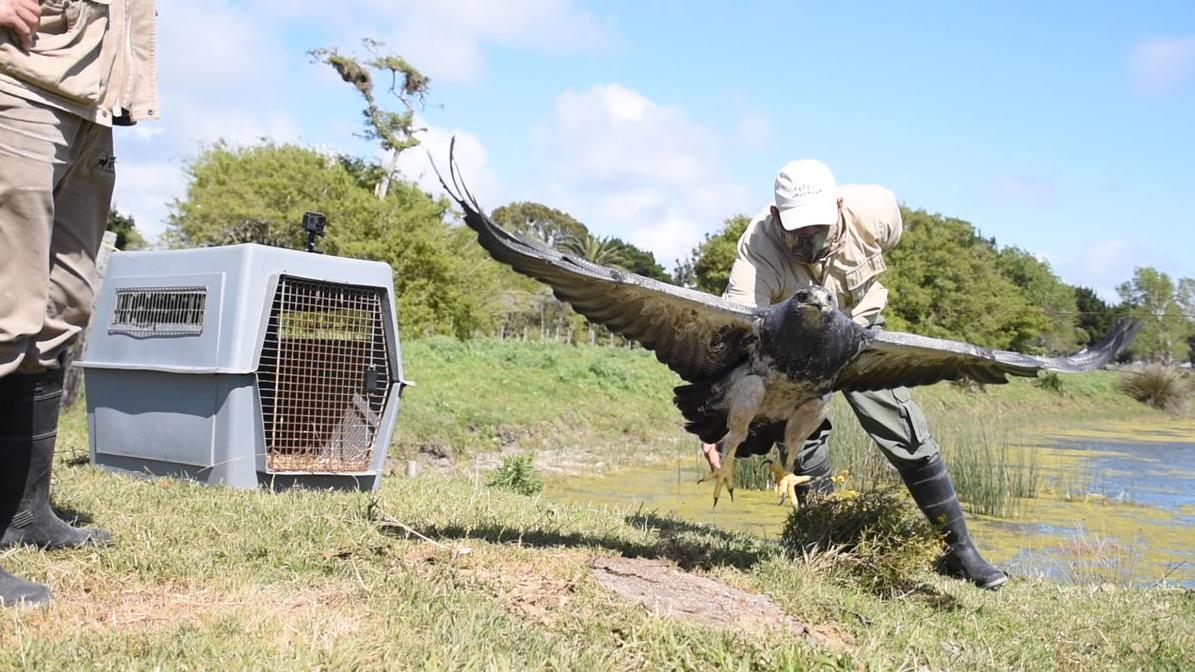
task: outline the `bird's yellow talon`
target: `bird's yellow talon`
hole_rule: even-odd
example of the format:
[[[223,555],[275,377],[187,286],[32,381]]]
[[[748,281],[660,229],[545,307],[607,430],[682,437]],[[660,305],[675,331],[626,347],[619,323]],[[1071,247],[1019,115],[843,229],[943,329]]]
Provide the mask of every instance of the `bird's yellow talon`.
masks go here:
[[[799,504],[795,490],[797,486],[811,481],[812,477],[805,475],[795,475],[774,462],[768,461],[768,466],[776,483],[775,490],[779,496],[778,505],[783,503],[786,497],[790,500],[794,510],[798,510]]]
[[[726,487],[732,502],[734,501],[734,474],[733,461],[726,461],[719,469],[713,470],[700,480],[698,483],[710,481],[714,481],[714,506],[716,507],[718,501],[723,487]]]

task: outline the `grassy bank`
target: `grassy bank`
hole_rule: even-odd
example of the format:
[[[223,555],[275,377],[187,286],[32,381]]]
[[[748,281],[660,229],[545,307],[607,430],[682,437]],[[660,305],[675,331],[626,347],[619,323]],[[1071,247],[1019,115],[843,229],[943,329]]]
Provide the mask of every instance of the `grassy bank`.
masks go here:
[[[612,458],[671,448],[680,442],[692,447],[694,441],[681,430],[681,417],[671,402],[671,388],[681,381],[647,350],[513,341],[459,341],[442,337],[407,343],[403,351],[408,374],[418,385],[407,392],[396,438],[395,455],[406,458],[428,455],[462,459],[499,448],[553,449],[568,448],[611,454]],[[1120,375],[1109,371],[1062,377],[1061,392],[1044,389],[1034,381],[1016,378],[1009,385],[989,386],[981,390],[946,384],[914,389],[913,395],[925,409],[933,426],[949,431],[980,419],[1002,432],[1010,428],[1022,431],[1036,425],[1055,424],[1060,414],[1069,419],[1164,416],[1128,399],[1116,386]],[[849,426],[849,409],[836,398],[832,416],[839,428]]]
[[[407,345],[408,375],[420,384],[408,392],[397,434],[395,454],[402,459],[419,459],[443,465],[494,467],[493,453],[534,452],[540,470],[577,474],[610,469],[696,450],[696,440],[681,429],[682,418],[671,402],[671,388],[681,381],[643,349],[571,346],[563,344],[431,339]],[[1014,379],[1008,384],[981,388],[942,384],[912,390],[924,409],[971,512],[1007,516],[1016,511],[1017,497],[1033,497],[1041,486],[1036,452],[1027,450],[1037,432],[1082,427],[1094,420],[1132,419],[1142,423],[1162,422],[1166,415],[1130,399],[1119,389],[1120,373],[1100,372],[1058,377],[1055,390],[1034,380]],[[891,471],[840,395],[836,395],[830,413],[836,429],[831,440],[831,453],[837,473],[848,475],[847,487],[867,489],[894,479]],[[740,485],[764,485],[769,474],[757,459],[739,465]]]
[[[1191,669],[1195,647],[1195,592],[1071,586],[1018,578],[996,594],[922,572],[911,592],[885,598],[814,566],[787,560],[773,540],[708,528],[638,510],[599,510],[498,491],[465,470],[412,479],[389,476],[378,493],[242,492],[167,479],[142,480],[98,471],[74,458],[87,450],[82,407],[73,408],[63,423],[55,492],[60,508],[112,531],[115,542],[106,548],[50,552],[22,549],[0,552],[0,564],[13,572],[50,583],[57,599],[48,609],[0,611],[0,669],[903,669]],[[406,344],[408,375],[419,383],[405,398],[394,455],[464,463],[488,454],[536,450],[558,458],[576,452],[596,463],[625,463],[641,455],[693,450],[669,402],[672,375],[642,351],[431,340]],[[606,589],[594,567],[614,559],[651,559],[725,586],[769,595],[787,615],[809,625],[818,638],[662,616]],[[1084,384],[1094,391],[1063,398],[1027,384],[970,396],[942,385],[921,395],[929,412],[962,418],[959,408],[1042,419],[1061,413],[1079,417],[1131,412],[1102,373]]]

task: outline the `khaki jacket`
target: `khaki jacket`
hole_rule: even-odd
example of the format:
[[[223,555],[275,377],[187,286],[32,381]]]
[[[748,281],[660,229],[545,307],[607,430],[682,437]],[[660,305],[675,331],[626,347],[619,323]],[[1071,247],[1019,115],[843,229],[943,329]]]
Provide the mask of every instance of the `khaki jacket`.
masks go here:
[[[41,0],[41,20],[34,47],[26,52],[8,30],[0,29],[0,90],[30,100],[52,106],[105,126],[129,124],[158,117],[156,74],[154,60],[155,42],[154,27],[155,13],[153,0]]]
[[[815,284],[826,287],[835,297],[839,308],[863,326],[871,325],[886,305],[888,291],[875,279],[887,268],[882,254],[892,249],[900,238],[903,228],[898,202],[890,190],[875,185],[839,185],[843,215],[833,251],[826,261],[805,265],[793,260],[768,209],[753,219],[738,242],[738,250],[724,298],[750,307],[763,307],[786,300],[799,289]]]

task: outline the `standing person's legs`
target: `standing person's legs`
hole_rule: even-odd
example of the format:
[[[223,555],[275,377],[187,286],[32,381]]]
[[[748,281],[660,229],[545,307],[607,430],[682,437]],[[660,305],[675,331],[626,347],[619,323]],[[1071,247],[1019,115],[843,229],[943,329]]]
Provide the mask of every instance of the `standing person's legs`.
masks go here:
[[[911,398],[906,387],[889,390],[844,393],[862,426],[880,447],[889,461],[898,471],[917,505],[934,527],[941,531],[948,548],[939,563],[939,569],[945,573],[963,577],[984,588],[995,588],[1007,581],[1006,575],[985,561],[971,541],[962,509],[936,442],[931,436],[923,411]]]
[[[94,279],[94,259],[104,230],[114,182],[111,129],[88,123],[71,115],[10,96],[0,97],[0,155],[4,156],[2,181],[5,196],[0,204],[0,249],[6,263],[0,277],[5,289],[0,295],[0,382],[9,395],[30,396],[35,425],[24,439],[28,444],[29,458],[18,510],[7,524],[0,545],[28,543],[46,547],[64,547],[108,539],[103,530],[78,530],[61,521],[51,509],[49,493],[65,352],[89,319]]]
[[[18,373],[35,349],[34,340],[44,321],[49,291],[50,246],[53,224],[53,188],[56,159],[65,153],[65,143],[53,112],[0,92],[0,526],[7,528],[23,497],[34,436],[33,401],[36,392],[26,376]],[[0,600],[5,606],[22,602],[43,603],[50,599],[49,588],[14,577],[0,568]]]

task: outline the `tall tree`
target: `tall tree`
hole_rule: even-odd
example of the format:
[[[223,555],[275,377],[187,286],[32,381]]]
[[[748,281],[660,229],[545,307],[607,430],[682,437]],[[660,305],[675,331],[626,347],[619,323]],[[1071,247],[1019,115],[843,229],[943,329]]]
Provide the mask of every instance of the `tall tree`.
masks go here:
[[[1033,329],[1023,328],[1010,344],[1011,348],[1019,351],[1060,353],[1071,352],[1086,335],[1078,329],[1077,303],[1074,288],[1061,281],[1053,272],[1048,263],[1017,247],[1005,247],[997,253],[997,271],[1019,288],[1025,297],[1040,313],[1042,319],[1035,322]]]
[[[469,229],[444,223],[450,215],[447,199],[434,200],[415,185],[401,180],[393,181],[385,199],[378,199],[338,158],[301,147],[269,143],[234,149],[220,143],[206,148],[187,165],[188,183],[185,196],[172,202],[166,241],[173,246],[201,246],[253,241],[301,250],[306,239],[300,225],[303,212],[316,209],[328,216],[328,233],[320,248],[327,253],[386,262],[394,269],[396,299],[404,335],[447,333],[465,337],[491,324],[507,272],[496,264],[488,263]]]
[[[383,150],[390,153],[390,166],[381,174],[375,188],[377,198],[385,198],[397,167],[397,161],[400,153],[417,145],[419,141],[415,134],[426,129],[417,128],[414,123],[415,110],[424,104],[430,79],[401,57],[392,53],[380,53],[385,44],[368,38],[362,42],[371,57],[363,61],[340,53],[337,48],[315,49],[307,52],[315,59],[332,67],[346,83],[351,84],[364,99],[365,107],[362,112],[364,119],[363,138],[379,141]],[[387,110],[376,100],[371,70],[381,73],[384,78],[388,78],[388,91],[401,105],[402,111]]]
[[[514,202],[492,210],[491,219],[504,228],[539,241],[549,247],[556,248],[564,241],[570,238],[589,234],[586,226],[567,213],[536,202]]]
[[[585,241],[590,232],[586,226],[568,213],[536,202],[514,202],[494,209],[491,214],[491,219],[504,228],[536,240],[549,247],[560,249],[570,240]],[[617,264],[626,270],[665,282],[673,281],[652,253],[615,237],[607,239],[607,246],[619,251],[616,256],[622,260]]]
[[[1117,309],[1104,301],[1091,287],[1074,287],[1078,317],[1078,326],[1083,331],[1084,337],[1083,344],[1090,344],[1109,332],[1116,322],[1117,316]]]
[[[1185,360],[1188,354],[1187,337],[1192,333],[1192,323],[1183,306],[1190,303],[1188,296],[1180,293],[1180,289],[1188,293],[1195,288],[1195,283],[1188,279],[1183,279],[1177,284],[1165,273],[1151,267],[1138,267],[1132,279],[1118,286],[1117,290],[1130,315],[1143,320],[1144,326],[1131,347],[1132,352],[1145,359],[1166,364]]]
[[[1031,341],[1049,328],[1050,323],[1015,284],[997,270],[998,256],[994,241],[979,235],[969,222],[917,210],[902,209],[904,233],[898,246],[886,254],[890,271],[880,278],[889,289],[888,327],[930,336],[959,339],[990,347],[1009,348],[1013,343]]]
[[[673,279],[656,260],[653,253],[617,238],[613,238],[611,243],[618,248],[623,259],[623,268],[637,274],[663,282],[672,283]]]
[[[724,220],[722,228],[715,233],[707,234],[699,245],[692,249],[687,259],[677,262],[675,280],[677,284],[720,296],[725,291],[737,252],[737,243],[750,222],[750,218],[744,215],[737,215]]]

